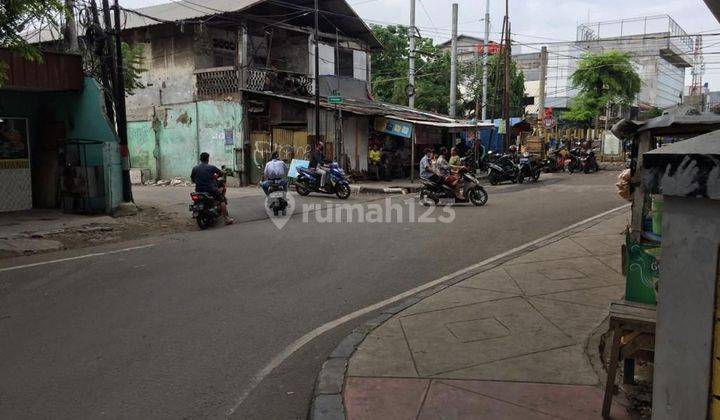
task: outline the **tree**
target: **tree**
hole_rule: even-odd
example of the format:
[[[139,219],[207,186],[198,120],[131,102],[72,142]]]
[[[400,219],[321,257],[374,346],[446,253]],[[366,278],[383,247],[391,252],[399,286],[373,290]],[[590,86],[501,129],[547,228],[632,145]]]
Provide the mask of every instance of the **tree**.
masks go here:
[[[487,99],[488,109],[487,113],[489,118],[502,118],[503,104],[503,96],[505,92],[505,62],[502,54],[496,54],[488,58],[488,94]],[[510,115],[516,117],[523,116],[525,112],[524,100],[525,96],[525,75],[517,67],[515,60],[510,60]],[[466,111],[467,116],[474,114],[476,98],[482,99],[482,66],[477,66],[479,70],[475,70],[476,64],[472,63],[462,67],[464,80],[469,88],[468,98],[464,102],[463,107]]]
[[[596,119],[609,103],[624,105],[631,105],[641,88],[641,81],[632,64],[630,54],[617,51],[611,51],[604,53],[586,53],[579,62],[578,67],[571,77],[571,84],[573,88],[579,89],[580,93],[572,103],[569,111],[563,114],[563,119],[583,123],[589,125],[592,119]]]
[[[57,28],[58,17],[67,12],[61,0],[3,0],[0,4],[0,47],[9,49],[11,51],[19,54],[27,60],[36,61],[42,61],[42,56],[37,46],[28,43],[24,36],[31,35],[41,29],[41,24]],[[0,87],[6,79],[7,64],[0,62]]]
[[[373,92],[378,100],[401,105],[407,105],[408,101],[409,40],[407,27],[396,25],[386,26],[372,25],[372,29],[375,35],[384,47],[384,51],[372,54],[373,73],[372,80]],[[415,104],[418,109],[447,114],[449,107],[450,71],[450,56],[433,44],[433,40],[429,38],[416,37],[416,63]]]

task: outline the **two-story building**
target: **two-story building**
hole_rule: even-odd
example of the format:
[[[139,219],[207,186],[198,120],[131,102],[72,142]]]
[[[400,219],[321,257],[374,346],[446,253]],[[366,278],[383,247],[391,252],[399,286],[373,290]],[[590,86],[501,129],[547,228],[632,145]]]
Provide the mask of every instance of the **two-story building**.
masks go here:
[[[314,1],[238,0],[206,0],[201,3],[180,1],[134,10],[127,9],[123,37],[128,43],[144,45],[144,87],[128,98],[130,160],[133,168],[148,170],[154,178],[187,177],[200,152],[210,152],[212,163],[236,170],[246,184],[256,182],[271,151],[278,150],[284,160],[308,157],[315,132],[314,88],[315,80]],[[409,139],[416,125],[417,137],[427,140],[438,130],[458,130],[469,127],[447,117],[373,101],[370,87],[371,53],[383,48],[370,29],[344,0],[321,0],[319,34],[319,80],[321,96],[320,135],[332,157],[354,172],[367,170],[367,145],[377,133],[395,136],[397,145],[409,149]],[[342,104],[329,104],[327,96],[342,96]]]

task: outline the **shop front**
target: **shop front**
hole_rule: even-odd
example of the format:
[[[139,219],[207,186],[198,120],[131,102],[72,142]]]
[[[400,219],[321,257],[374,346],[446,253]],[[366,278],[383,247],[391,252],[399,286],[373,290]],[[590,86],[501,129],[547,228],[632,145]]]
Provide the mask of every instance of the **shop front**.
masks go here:
[[[0,92],[0,193],[4,197],[0,202],[0,212],[28,210],[33,208],[60,209],[73,212],[88,213],[110,212],[118,206],[122,197],[122,174],[119,146],[116,135],[104,111],[104,98],[96,81],[83,75],[80,56],[64,54],[45,54],[43,63],[31,63],[5,50],[0,50],[0,61],[7,64],[8,77]]]

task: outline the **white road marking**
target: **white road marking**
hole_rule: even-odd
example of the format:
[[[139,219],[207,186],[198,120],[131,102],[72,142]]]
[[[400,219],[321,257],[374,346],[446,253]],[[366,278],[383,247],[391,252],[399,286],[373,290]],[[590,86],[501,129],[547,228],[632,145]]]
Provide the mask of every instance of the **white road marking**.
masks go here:
[[[41,262],[30,264],[10,267],[4,268],[0,268],[0,273],[5,272],[46,265],[89,258],[94,257],[129,252],[131,251],[149,248],[155,246],[155,244],[150,244],[141,246],[133,247],[117,250],[99,253],[95,253],[72,257],[48,261]]]
[[[589,218],[550,234],[490,258],[407,291],[329,322],[313,330],[299,338],[274,357],[267,365],[254,376],[243,390],[233,406],[227,411],[228,416],[232,415],[242,404],[256,387],[276,368],[295,352],[311,341],[323,334],[345,323],[414,295],[420,292],[467,273],[483,266],[490,264],[507,256],[533,246],[546,240],[562,234],[614,212],[630,207],[630,203]]]

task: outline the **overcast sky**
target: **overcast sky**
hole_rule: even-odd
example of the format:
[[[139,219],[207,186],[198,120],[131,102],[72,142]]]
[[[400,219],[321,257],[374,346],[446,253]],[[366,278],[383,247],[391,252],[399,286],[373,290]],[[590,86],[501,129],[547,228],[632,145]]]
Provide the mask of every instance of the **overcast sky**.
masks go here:
[[[575,40],[577,24],[589,21],[594,22],[668,14],[689,34],[704,32],[720,33],[720,25],[702,0],[510,0],[510,18],[514,41],[537,44],[544,41]],[[433,37],[438,43],[450,38],[451,18],[451,0],[417,0],[417,25],[424,36]],[[358,14],[369,22],[384,24],[409,24],[410,0],[349,0]],[[484,30],[485,0],[455,0],[459,5],[460,33],[482,37]],[[705,81],[709,82],[711,90],[720,90],[720,36],[705,36],[704,41],[707,66]],[[504,0],[490,0],[491,38],[499,41],[504,11]],[[166,0],[120,0],[124,6],[134,8],[169,2]],[[532,52],[535,47],[525,47],[527,52]],[[201,4],[203,0],[192,0]]]

